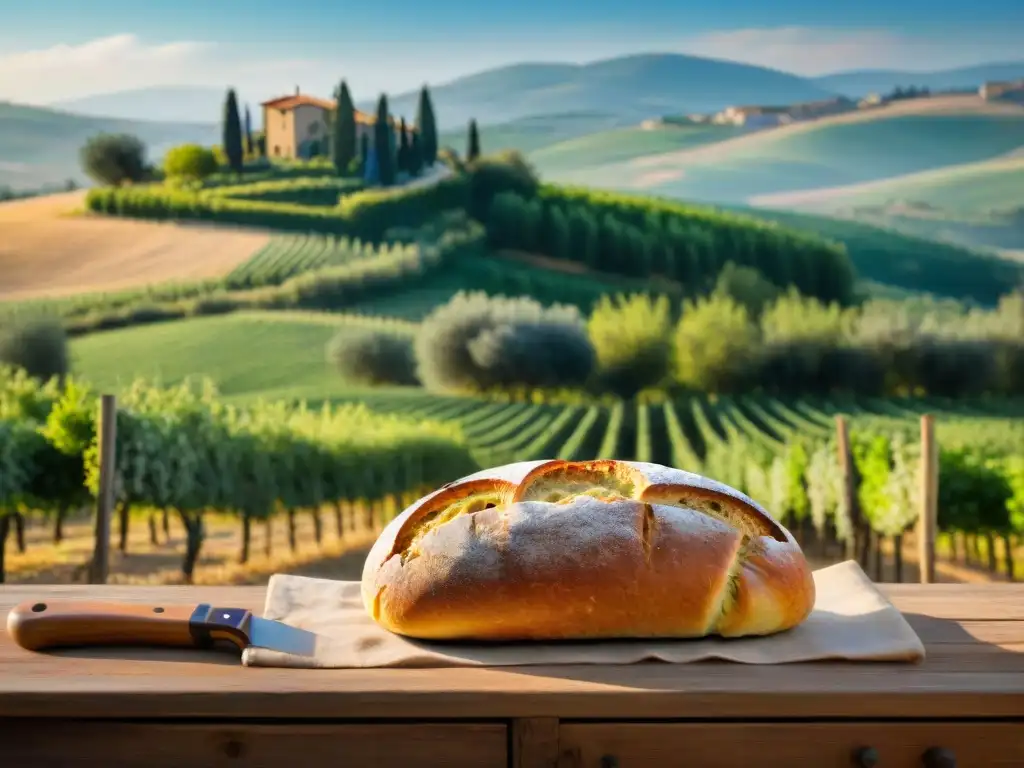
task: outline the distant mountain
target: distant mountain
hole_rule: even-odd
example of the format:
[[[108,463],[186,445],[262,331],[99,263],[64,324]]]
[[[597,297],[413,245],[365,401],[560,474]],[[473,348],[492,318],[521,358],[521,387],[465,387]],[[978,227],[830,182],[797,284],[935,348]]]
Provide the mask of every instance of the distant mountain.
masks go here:
[[[939,71],[917,72],[894,70],[869,70],[842,72],[813,79],[813,83],[826,90],[834,91],[850,97],[864,96],[870,93],[882,93],[892,91],[896,86],[906,87],[910,86],[927,87],[933,91],[953,89],[975,89],[987,81],[1011,80],[1024,77],[1024,61],[987,64]]]
[[[205,124],[125,120],[77,115],[59,110],[0,102],[0,186],[9,186],[16,189],[28,189],[72,179],[80,183],[87,182],[79,164],[79,150],[88,138],[99,133],[127,133],[135,135],[146,144],[150,161],[157,161],[169,147],[186,142],[213,144],[219,142],[219,128],[214,124]]]
[[[827,98],[831,92],[799,76],[757,66],[677,54],[642,54],[582,64],[524,63],[497,68],[430,86],[441,130],[463,127],[472,116],[482,123],[497,124],[539,115],[593,112],[614,115],[627,122],[665,114],[717,110],[736,103],[782,103]],[[81,114],[168,121],[218,121],[225,89],[182,86],[153,88],[96,95],[51,105]],[[418,91],[388,96],[393,112],[414,117]],[[259,124],[258,103],[279,93],[247,94],[239,94],[254,107],[253,122]],[[375,99],[359,102],[359,109],[375,110]],[[360,83],[350,82],[357,92]]]
[[[122,119],[193,123],[218,123],[227,89],[221,88],[186,86],[162,86],[105,93],[55,103],[49,106],[62,110],[88,116],[113,117]]]
[[[531,63],[497,68],[430,87],[441,129],[464,126],[471,117],[488,124],[507,122],[534,115],[573,112],[599,112],[634,121],[666,114],[714,111],[739,103],[787,103],[832,97],[832,92],[802,77],[767,68],[720,60],[675,54],[641,54],[593,62],[584,65]],[[409,92],[388,98],[393,112],[411,117],[415,114],[418,92]],[[358,107],[372,110],[373,102],[362,102]]]

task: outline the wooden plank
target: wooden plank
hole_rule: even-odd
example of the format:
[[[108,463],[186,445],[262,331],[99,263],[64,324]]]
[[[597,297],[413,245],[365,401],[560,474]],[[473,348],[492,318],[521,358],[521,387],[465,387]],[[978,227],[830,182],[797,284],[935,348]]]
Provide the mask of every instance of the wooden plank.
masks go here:
[[[0,721],[0,743],[4,744],[5,763],[43,768],[63,768],[69,765],[94,765],[106,768],[135,768],[143,763],[148,768],[180,768],[184,766],[259,766],[263,768],[289,768],[304,764],[347,766],[450,768],[507,768],[507,727],[501,724],[450,724],[436,723],[360,725],[310,725],[123,723],[84,721],[54,723],[50,720]]]
[[[559,722],[557,718],[516,718],[511,725],[511,749],[510,762],[511,768],[557,768],[559,749]]]
[[[461,719],[498,718],[810,718],[918,717],[1024,716],[1024,620],[951,620],[943,617],[1024,613],[1024,585],[904,586],[888,590],[899,608],[910,604],[917,610],[907,616],[926,644],[928,657],[922,664],[823,663],[771,666],[726,664],[530,667],[485,669],[329,670],[243,669],[232,654],[137,649],[82,649],[35,655],[14,646],[6,635],[0,636],[0,716],[139,718],[381,718]],[[262,610],[262,588],[202,587],[133,588],[65,586],[55,587],[9,587],[0,592],[0,614],[24,599],[94,598],[166,603],[206,602]]]
[[[925,586],[914,584],[879,584],[879,589],[905,614],[918,614],[937,618],[967,621],[974,620],[1007,620],[1024,621],[1024,584],[1008,583],[986,584],[934,584]],[[16,585],[5,585],[0,593],[0,612],[4,615],[16,604],[29,599],[113,600],[144,603],[159,602],[176,602],[181,604],[205,602],[228,606],[246,607],[262,616],[266,588],[261,586],[161,586],[147,587],[116,585],[97,586],[73,584],[49,585]]]
[[[879,768],[929,768],[922,758],[927,750],[938,747],[949,750],[956,759],[955,765],[994,768],[1017,768],[1024,764],[1024,730],[1019,723],[990,724],[937,722],[933,723],[863,723],[773,724],[563,724],[560,733],[564,768],[598,768],[614,757],[620,767],[685,765],[689,768],[733,768],[737,766],[756,766],[760,768],[790,768],[805,765],[821,768],[849,768],[858,764],[853,757],[867,746],[877,751]]]

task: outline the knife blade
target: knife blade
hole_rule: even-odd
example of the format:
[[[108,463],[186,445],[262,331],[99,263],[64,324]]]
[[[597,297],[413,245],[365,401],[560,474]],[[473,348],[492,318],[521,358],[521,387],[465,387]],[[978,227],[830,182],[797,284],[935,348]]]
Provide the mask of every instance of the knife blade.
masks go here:
[[[127,645],[212,649],[231,648],[241,652],[250,646],[300,655],[314,655],[317,634],[273,620],[261,618],[242,608],[218,607],[205,603],[194,605],[152,605],[97,601],[30,601],[18,605],[8,614],[7,631],[17,645],[27,650],[36,651],[60,647]]]

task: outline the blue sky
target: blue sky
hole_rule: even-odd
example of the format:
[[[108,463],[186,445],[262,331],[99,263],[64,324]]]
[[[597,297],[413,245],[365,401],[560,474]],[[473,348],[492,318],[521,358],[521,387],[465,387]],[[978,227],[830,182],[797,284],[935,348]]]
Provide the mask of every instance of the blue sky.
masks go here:
[[[340,2],[336,0],[147,0],[0,0],[4,22],[0,32],[0,98],[38,103],[151,85],[232,85],[270,95],[299,83],[310,92],[327,91],[341,74],[349,78],[358,97],[414,88],[424,81],[437,83],[479,70],[518,61],[584,61],[642,51],[674,51],[744,61],[809,75],[864,68],[936,69],[990,61],[1024,59],[1024,1],[1010,0],[690,0],[407,0]]]

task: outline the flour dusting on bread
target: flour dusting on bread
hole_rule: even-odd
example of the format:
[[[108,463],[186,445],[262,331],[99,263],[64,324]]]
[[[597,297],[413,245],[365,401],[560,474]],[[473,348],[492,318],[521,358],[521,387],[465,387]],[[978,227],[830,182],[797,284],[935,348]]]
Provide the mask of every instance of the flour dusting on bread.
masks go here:
[[[715,633],[732,636],[780,632],[801,622],[813,607],[814,589],[806,559],[790,533],[751,498],[708,478],[655,464],[607,460],[578,463],[556,460],[518,463],[480,472],[449,484],[410,507],[389,524],[368,556],[363,575],[363,599],[373,618],[391,631],[426,639],[509,640],[617,637],[697,637]]]

